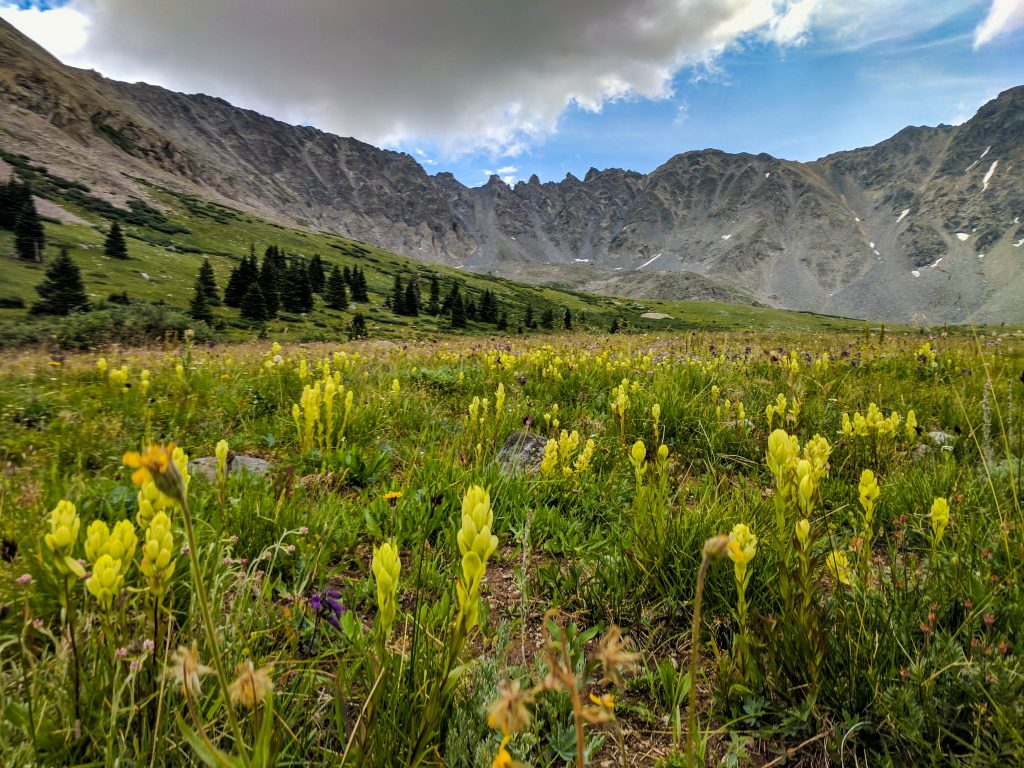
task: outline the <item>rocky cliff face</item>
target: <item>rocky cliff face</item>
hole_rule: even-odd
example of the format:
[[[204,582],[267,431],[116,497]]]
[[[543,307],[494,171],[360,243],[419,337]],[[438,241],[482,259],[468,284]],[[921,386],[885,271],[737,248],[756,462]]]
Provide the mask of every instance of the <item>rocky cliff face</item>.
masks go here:
[[[0,125],[8,131],[0,143],[115,197],[146,194],[133,179],[141,178],[239,206],[271,219],[336,232],[416,257],[530,282],[555,282],[588,290],[637,296],[717,298],[745,296],[771,305],[886,320],[1024,322],[1024,87],[1004,92],[960,127],[908,128],[875,146],[837,154],[809,163],[709,150],[680,153],[648,175],[613,168],[542,185],[536,177],[510,188],[495,176],[480,188],[466,188],[450,174],[428,175],[412,157],[306,127],[291,126],[205,95],[186,95],[143,84],[124,84],[64,66],[0,21]]]

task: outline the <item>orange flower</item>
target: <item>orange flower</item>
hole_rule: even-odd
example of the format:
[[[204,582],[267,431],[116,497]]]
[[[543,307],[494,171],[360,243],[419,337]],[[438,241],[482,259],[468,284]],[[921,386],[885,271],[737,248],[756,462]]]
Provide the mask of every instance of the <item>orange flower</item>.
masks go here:
[[[126,452],[123,457],[124,465],[135,470],[132,476],[133,483],[141,488],[150,478],[159,490],[171,499],[179,503],[183,501],[185,493],[184,481],[178,468],[173,460],[174,442],[164,444],[149,443],[142,452]]]

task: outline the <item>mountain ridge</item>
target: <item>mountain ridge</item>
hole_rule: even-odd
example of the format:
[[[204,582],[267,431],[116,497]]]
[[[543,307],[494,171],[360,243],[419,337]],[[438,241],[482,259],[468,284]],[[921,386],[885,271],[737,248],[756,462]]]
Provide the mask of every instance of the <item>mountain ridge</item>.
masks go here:
[[[1024,86],[1006,90],[961,126],[909,126],[875,145],[834,153],[807,163],[748,153],[731,154],[714,149],[680,151],[648,174],[617,168],[590,168],[584,177],[542,182],[535,175],[510,187],[495,176],[479,187],[466,187],[446,171],[431,175],[411,156],[306,126],[293,126],[206,94],[187,95],[144,83],[126,84],[62,64],[4,22],[0,24],[0,124],[7,132],[1,140],[117,199],[146,195],[133,176],[246,209],[272,220],[340,234],[424,260],[515,279],[639,297],[679,289],[679,298],[743,295],[766,305],[876,319],[966,322],[1024,322],[1024,230],[1019,223],[1024,208]],[[663,281],[638,277],[647,272],[665,276]]]

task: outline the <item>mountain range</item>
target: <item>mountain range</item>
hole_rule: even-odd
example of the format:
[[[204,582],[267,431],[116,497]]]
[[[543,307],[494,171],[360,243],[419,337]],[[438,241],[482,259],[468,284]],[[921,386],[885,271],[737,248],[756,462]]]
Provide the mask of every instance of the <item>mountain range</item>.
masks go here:
[[[143,83],[128,84],[66,66],[6,23],[0,20],[0,149],[29,156],[62,176],[88,184],[94,194],[119,205],[129,198],[145,198],[152,183],[251,212],[274,222],[340,234],[416,258],[521,281],[638,298],[709,298],[887,321],[1023,323],[1024,314],[1024,86],[1005,91],[960,126],[908,127],[879,144],[803,162],[709,149],[679,153],[649,174],[612,168],[544,183],[535,176],[510,186],[495,176],[480,187],[467,187],[448,173],[428,174],[413,157],[304,126],[293,126],[205,95],[186,95]]]

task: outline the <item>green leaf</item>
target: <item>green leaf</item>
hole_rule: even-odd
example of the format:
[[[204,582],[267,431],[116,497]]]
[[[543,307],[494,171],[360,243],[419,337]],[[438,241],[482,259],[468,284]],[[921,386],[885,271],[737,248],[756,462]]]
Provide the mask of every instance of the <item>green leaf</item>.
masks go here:
[[[212,768],[240,768],[243,764],[240,759],[231,756],[218,749],[201,737],[186,724],[181,715],[177,713],[176,720],[180,730],[202,762]]]

